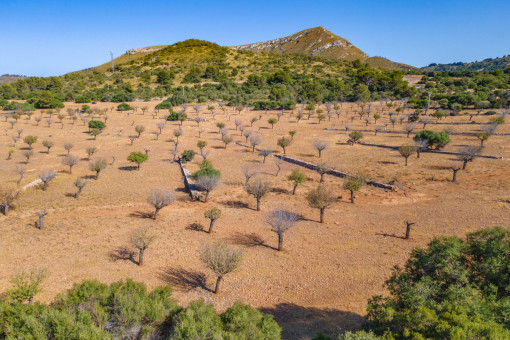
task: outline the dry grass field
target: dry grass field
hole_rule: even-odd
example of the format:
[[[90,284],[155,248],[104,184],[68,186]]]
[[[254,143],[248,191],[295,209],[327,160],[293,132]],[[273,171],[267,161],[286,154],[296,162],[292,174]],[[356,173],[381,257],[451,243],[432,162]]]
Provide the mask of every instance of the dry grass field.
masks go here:
[[[107,283],[129,278],[146,283],[150,287],[169,285],[174,286],[174,297],[183,305],[201,298],[223,311],[238,299],[273,314],[283,327],[286,339],[309,338],[321,331],[331,335],[360,326],[368,297],[385,292],[383,284],[394,266],[403,264],[414,247],[423,246],[437,235],[462,235],[483,227],[510,226],[510,136],[491,136],[481,154],[504,157],[500,159],[477,158],[458,174],[458,183],[452,183],[450,166],[455,155],[424,153],[419,159],[412,155],[406,168],[398,151],[361,145],[347,145],[348,133],[324,129],[343,129],[344,123],[349,123],[352,129],[373,129],[375,125],[356,118],[351,122],[355,104],[344,104],[339,118],[335,115],[319,124],[315,114],[298,122],[287,110],[273,129],[266,121],[278,112],[244,111],[239,115],[230,107],[225,114],[218,109],[214,119],[204,106],[200,116],[208,120],[197,127],[196,121],[183,122],[178,153],[186,149],[197,150],[198,130],[207,142],[208,158],[222,173],[221,185],[212,192],[207,203],[191,201],[184,188],[178,164],[171,161],[173,131],[179,127],[179,122],[168,122],[157,141],[153,132],[169,111],[163,109],[156,117],[153,103],[131,103],[136,107],[149,106],[144,115],[141,109],[130,113],[108,110],[107,128],[94,140],[79,119],[74,124],[66,117],[62,125],[56,120],[49,128],[44,117],[38,127],[33,119],[42,113],[35,112],[30,121],[22,117],[12,130],[9,121],[0,120],[0,182],[2,186],[17,187],[16,165],[27,168],[21,187],[35,180],[42,171],[55,170],[59,173],[44,192],[38,187],[28,189],[7,216],[0,215],[0,292],[10,288],[10,276],[23,270],[45,268],[48,274],[35,300],[47,302],[84,279],[95,279]],[[361,172],[380,182],[397,184],[401,189],[393,192],[365,185],[357,194],[355,204],[351,204],[342,179],[326,175],[325,182],[338,196],[338,201],[325,211],[325,223],[319,224],[319,211],[308,207],[305,194],[319,184],[319,173],[303,169],[309,179],[292,196],[292,183],[286,178],[296,166],[286,162],[277,178],[274,158],[269,157],[264,164],[257,153],[233,143],[224,148],[216,123],[225,122],[236,142],[245,142],[233,123],[237,119],[249,126],[250,118],[260,117],[250,129],[263,138],[260,147],[270,147],[281,154],[277,139],[291,130],[298,131],[286,154],[313,163],[320,162],[312,141],[318,138],[328,143],[321,160],[335,169],[355,174]],[[244,249],[244,258],[240,270],[225,277],[220,295],[212,294],[215,278],[200,261],[198,255],[203,243],[225,240]],[[264,221],[265,213],[278,206],[297,210],[305,219],[285,234],[284,252],[276,252],[277,236]],[[115,251],[126,246],[133,229],[148,225],[157,238],[146,252],[144,266],[139,267],[132,260],[115,257]],[[255,199],[244,191],[241,167],[247,164],[259,170],[259,175],[272,183],[272,190],[262,201],[262,212],[255,211]],[[93,178],[77,200],[69,195],[75,192],[74,178],[91,176],[85,148],[95,146],[99,149],[92,159],[105,158],[109,164],[97,181]],[[176,201],[161,211],[156,221],[146,217],[154,210],[146,201],[151,189],[174,189]],[[468,115],[447,118],[426,128],[456,132],[476,132],[481,124],[457,124],[470,121]],[[413,141],[404,134],[364,132],[364,142],[397,146]],[[210,207],[219,207],[223,213],[211,235],[193,228],[197,224],[208,227],[203,212]],[[62,162],[65,141],[74,144],[71,154],[81,157],[71,176]],[[461,145],[479,145],[475,136],[453,135],[445,150],[455,152]],[[133,171],[126,159],[131,151],[143,151],[150,148],[148,161]],[[32,159],[25,165],[23,136],[38,136]],[[42,230],[35,228],[36,212],[47,208],[46,225]],[[130,138],[137,124],[147,129],[131,146]],[[410,240],[404,240],[405,220],[415,221]],[[202,158],[198,155],[186,167],[195,172]],[[11,138],[22,128],[21,140],[13,148]],[[53,140],[54,146],[48,155],[42,140]],[[488,122],[490,116],[474,116],[475,123]],[[510,133],[509,123],[499,126],[498,133]],[[389,123],[386,108],[377,125]],[[97,103],[93,108],[117,107],[111,103]],[[81,104],[67,103],[66,108],[79,108]],[[196,117],[196,113],[188,107],[188,118]],[[15,150],[11,160],[5,160],[10,149]],[[394,130],[403,131],[403,125],[396,123]],[[373,112],[380,103],[373,103]],[[115,155],[115,165],[109,165]]]

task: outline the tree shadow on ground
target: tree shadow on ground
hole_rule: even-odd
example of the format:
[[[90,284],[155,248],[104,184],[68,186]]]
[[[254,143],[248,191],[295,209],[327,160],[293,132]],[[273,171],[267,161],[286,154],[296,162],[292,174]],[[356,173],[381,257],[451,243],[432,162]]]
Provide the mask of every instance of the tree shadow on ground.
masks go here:
[[[254,233],[244,233],[236,232],[227,239],[234,244],[239,245],[250,247],[260,246],[275,250],[277,250],[277,248],[271,246],[266,244],[264,239],[258,234]]]
[[[323,309],[301,306],[291,303],[281,303],[272,308],[260,308],[262,312],[271,314],[282,328],[282,339],[287,340],[311,339],[321,332],[322,333],[334,339],[339,335],[347,331],[355,331],[359,330],[361,325],[364,321],[363,317],[357,314],[350,312],[327,308]]]
[[[135,217],[139,218],[152,219],[154,215],[153,214],[152,212],[136,211],[129,214],[130,217]]]
[[[133,171],[138,169],[137,166],[124,166],[117,168],[120,170],[129,171]]]
[[[198,288],[202,289],[209,292],[213,291],[207,287],[207,282],[206,275],[200,271],[187,270],[181,267],[177,268],[168,267],[159,274],[159,278],[177,290],[185,291],[189,291]]]
[[[138,262],[134,259],[135,253],[134,251],[129,249],[126,247],[120,247],[110,252],[109,255],[110,259],[114,262],[119,261],[129,261],[133,263],[138,265]]]
[[[248,209],[255,210],[255,209],[248,207],[250,206],[246,203],[241,201],[237,201],[231,200],[230,201],[222,202],[222,204],[232,208],[238,208],[236,209],[244,208]]]
[[[405,239],[405,237],[403,236],[398,236],[394,234],[381,233],[377,233],[374,235],[378,236],[391,237],[401,239]]]
[[[207,232],[201,224],[197,223],[192,223],[185,228],[186,230],[199,231],[207,233]]]

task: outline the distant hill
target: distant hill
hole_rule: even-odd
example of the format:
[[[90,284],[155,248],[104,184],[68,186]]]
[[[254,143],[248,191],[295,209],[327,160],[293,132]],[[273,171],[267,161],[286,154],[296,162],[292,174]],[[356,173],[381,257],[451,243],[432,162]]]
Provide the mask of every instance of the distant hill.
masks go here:
[[[490,71],[510,67],[510,55],[499,58],[489,58],[482,61],[478,61],[466,63],[462,62],[458,62],[447,64],[438,64],[434,63],[422,68],[423,70],[430,71],[447,71],[458,70],[481,71]]]
[[[400,63],[396,63],[381,57],[370,57],[347,40],[334,34],[321,26],[304,30],[296,33],[290,36],[267,41],[237,46],[231,46],[232,49],[266,53],[288,54],[293,53],[302,53],[332,59],[336,59],[352,61],[358,59],[371,65],[370,66],[391,69],[413,69],[414,67]]]
[[[5,74],[4,75],[0,75],[0,85],[10,83],[16,82],[16,81],[27,78],[26,76],[17,75]]]

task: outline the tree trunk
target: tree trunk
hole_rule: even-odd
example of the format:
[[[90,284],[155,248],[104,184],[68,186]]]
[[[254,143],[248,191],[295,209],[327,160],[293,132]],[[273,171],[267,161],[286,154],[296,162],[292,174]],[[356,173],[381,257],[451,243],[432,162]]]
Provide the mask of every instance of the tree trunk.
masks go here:
[[[263,157],[263,163],[265,163],[266,159],[267,156],[265,154]]]
[[[210,234],[212,231],[214,223],[214,221],[216,220],[212,219],[211,220],[208,232]]]
[[[324,182],[324,173],[322,173],[321,172],[320,177],[321,175],[320,182]]]
[[[72,166],[70,166],[69,169],[69,174],[72,174]]]
[[[283,149],[284,154],[286,154],[286,152],[285,147],[282,147]]]
[[[41,229],[44,227],[44,215],[40,215],[39,217],[38,228]]]
[[[29,297],[28,301],[28,305],[32,305],[33,303],[33,296],[32,296],[30,297]]]
[[[96,171],[96,175],[95,178],[97,181],[100,171]]]
[[[4,212],[3,210],[4,215],[7,215],[8,213],[9,208],[9,204],[4,204],[3,206],[4,210],[3,208]]]
[[[412,224],[411,223],[407,223],[406,232],[405,239],[409,239],[410,235],[411,227]]]
[[[220,285],[222,278],[222,276],[218,276],[214,292],[216,295],[219,291]]]
[[[43,189],[44,192],[47,188],[47,186],[48,182],[44,182]]]
[[[24,176],[22,174],[17,182],[17,185],[21,185],[20,184]]]
[[[78,198],[82,190],[82,188],[79,188],[74,197],[77,198]]]
[[[283,249],[283,233],[278,233],[278,251],[284,250]]]
[[[408,164],[408,157],[405,157],[405,166],[409,165]]]
[[[352,189],[350,192],[350,197],[351,195],[350,200],[351,198],[351,203],[354,203],[354,192]]]
[[[141,266],[143,265],[143,261],[144,251],[146,249],[140,248],[139,251],[139,256],[138,265]]]
[[[157,208],[156,207],[155,212],[153,216],[153,219],[156,220],[158,214],[161,208]]]
[[[140,164],[142,163],[137,163],[137,170],[140,170]]]
[[[463,163],[462,170],[465,170],[466,166],[467,166],[468,160],[464,160]]]
[[[420,158],[420,154],[421,152],[419,146],[416,151],[417,151],[417,158]]]
[[[321,158],[321,154],[322,150],[318,150],[319,156],[319,158]]]
[[[208,200],[210,191],[206,191],[206,193],[204,201],[205,202],[209,201]]]
[[[320,223],[323,223],[324,221],[324,212],[325,208],[321,208],[320,211]]]
[[[453,175],[452,182],[456,182],[457,171],[458,172],[460,170],[453,170]]]
[[[297,188],[297,184],[295,184],[293,188],[292,196],[293,195],[295,195],[295,192]]]
[[[257,203],[256,210],[259,211],[260,211],[260,198],[257,198]]]

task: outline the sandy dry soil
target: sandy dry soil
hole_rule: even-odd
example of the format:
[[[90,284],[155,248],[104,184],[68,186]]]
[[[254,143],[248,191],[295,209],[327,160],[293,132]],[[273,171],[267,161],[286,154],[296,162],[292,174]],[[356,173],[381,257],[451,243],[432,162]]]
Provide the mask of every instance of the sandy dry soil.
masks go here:
[[[190,201],[184,189],[178,165],[170,161],[173,135],[179,124],[170,121],[157,141],[153,133],[168,111],[153,116],[155,103],[133,103],[137,107],[150,106],[143,116],[141,110],[131,113],[108,111],[107,129],[94,141],[79,119],[74,125],[66,117],[63,127],[58,123],[36,125],[34,120],[21,119],[13,129],[3,119],[0,123],[0,153],[4,158],[11,149],[15,150],[12,160],[0,160],[0,184],[16,187],[15,165],[23,165],[28,170],[22,185],[35,180],[42,171],[57,170],[59,176],[50,183],[47,192],[37,188],[28,189],[8,216],[0,216],[0,292],[10,288],[9,277],[22,270],[45,268],[49,274],[35,300],[48,302],[75,283],[85,279],[95,279],[108,283],[128,278],[144,282],[150,287],[168,284],[174,286],[174,296],[183,305],[197,299],[203,299],[221,311],[239,300],[274,314],[284,328],[284,336],[288,339],[308,338],[321,331],[331,335],[359,327],[369,296],[385,293],[383,284],[394,266],[403,264],[414,247],[423,246],[436,235],[462,235],[483,227],[510,225],[510,151],[509,136],[492,136],[482,154],[500,156],[504,159],[477,159],[458,175],[458,183],[450,183],[452,155],[426,153],[420,159],[411,156],[408,167],[396,151],[360,145],[346,146],[347,135],[340,131],[326,131],[325,127],[341,129],[347,120],[353,129],[359,127],[373,129],[373,122],[367,127],[364,121],[357,119],[350,123],[353,105],[344,105],[342,115],[319,123],[314,118],[298,122],[288,110],[272,130],[266,120],[277,112],[242,112],[240,116],[229,110],[230,119],[219,110],[214,118],[204,110],[205,123],[184,122],[179,150],[196,149],[199,128],[208,144],[209,158],[222,173],[222,185],[212,192],[208,203]],[[215,124],[220,120],[226,123],[236,141],[245,141],[235,129],[234,120],[239,118],[248,126],[251,117],[263,116],[251,129],[263,138],[262,147],[271,147],[280,153],[275,141],[290,130],[298,130],[293,143],[287,150],[288,155],[316,163],[320,160],[311,143],[318,137],[330,146],[323,152],[322,161],[336,169],[352,173],[361,171],[384,183],[393,180],[405,189],[392,192],[365,186],[357,195],[355,204],[350,204],[341,179],[326,176],[326,182],[340,198],[326,212],[324,224],[318,223],[319,212],[307,206],[305,193],[319,184],[319,174],[305,169],[309,180],[298,188],[295,196],[291,196],[292,184],[286,178],[295,166],[286,163],[278,178],[273,158],[262,164],[262,158],[248,149],[232,144],[225,149]],[[204,242],[226,240],[244,249],[244,259],[240,270],[225,277],[220,295],[211,294],[215,279],[197,257]],[[306,219],[285,234],[285,251],[276,252],[277,238],[264,221],[264,213],[279,205],[299,211]],[[131,261],[114,258],[115,250],[126,246],[133,229],[148,225],[157,237],[146,253],[144,266],[140,267]],[[255,200],[244,191],[241,167],[246,164],[253,166],[273,185],[273,191],[263,198],[261,212],[254,211]],[[110,162],[115,155],[116,162],[105,169],[98,180],[92,179],[78,200],[68,196],[76,191],[72,181],[79,176],[91,176],[85,151],[87,146],[98,146],[98,151],[92,158],[104,158]],[[153,211],[146,199],[151,189],[174,189],[176,201],[162,210],[157,221],[143,217]],[[25,166],[22,152],[26,146],[20,141],[15,149],[11,140],[18,127],[23,129],[22,137],[30,134],[38,136],[31,162]],[[402,134],[380,133],[365,133],[365,142],[397,146],[412,141]],[[212,235],[191,229],[192,224],[209,225],[202,212],[215,205],[223,211]],[[129,169],[128,153],[150,148],[150,158],[138,171]],[[70,175],[62,162],[65,141],[75,144],[71,153],[82,159]],[[460,145],[479,145],[475,137],[453,136],[446,151],[456,151]],[[476,131],[481,125],[430,125],[435,131],[447,127],[452,131]],[[47,208],[46,226],[42,231],[34,228],[35,212]],[[136,125],[145,125],[146,131],[131,147],[129,139]],[[416,222],[410,240],[403,240],[406,219]],[[468,122],[469,116],[449,117],[442,122]],[[44,139],[52,140],[55,144],[48,155],[41,143]],[[202,157],[197,156],[187,167],[195,172]],[[490,117],[480,116],[472,120],[485,123]],[[109,108],[115,105],[100,103],[92,107]],[[388,123],[388,116],[384,114],[378,125]],[[510,132],[506,123],[498,132]],[[81,105],[70,103],[65,106],[75,108]],[[193,111],[188,109],[189,117],[196,117]],[[395,130],[402,131],[403,127],[397,123]]]

